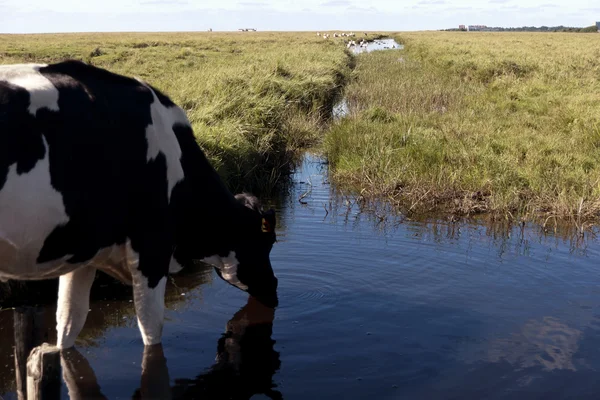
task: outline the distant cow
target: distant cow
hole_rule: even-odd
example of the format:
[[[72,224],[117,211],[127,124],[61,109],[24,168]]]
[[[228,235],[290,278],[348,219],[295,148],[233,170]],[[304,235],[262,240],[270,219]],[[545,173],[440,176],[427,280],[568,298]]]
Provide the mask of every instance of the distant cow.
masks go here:
[[[246,194],[235,197],[228,191],[197,144],[185,113],[166,96],[148,84],[76,61],[67,61],[51,65],[26,64],[0,66],[0,279],[33,280],[60,277],[57,313],[58,347],[71,347],[84,324],[89,308],[89,292],[97,268],[132,285],[138,321],[145,346],[160,343],[164,316],[164,293],[168,272],[176,272],[196,259],[213,265],[220,277],[270,306],[277,306],[277,282],[268,257],[275,240],[275,216],[273,210],[263,212],[256,198]]]

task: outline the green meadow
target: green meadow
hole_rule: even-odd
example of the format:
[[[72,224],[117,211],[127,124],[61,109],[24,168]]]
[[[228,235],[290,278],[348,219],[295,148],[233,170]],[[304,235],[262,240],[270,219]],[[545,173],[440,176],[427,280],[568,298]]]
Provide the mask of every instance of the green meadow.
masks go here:
[[[495,216],[525,219],[569,218],[580,223],[598,218],[600,209],[600,34],[538,33],[417,32],[393,34],[397,41],[405,45],[405,50],[358,55],[352,81],[344,90],[350,107],[350,116],[334,126],[325,140],[325,149],[338,183],[354,189],[367,197],[384,197],[406,212],[460,214],[489,213]]]

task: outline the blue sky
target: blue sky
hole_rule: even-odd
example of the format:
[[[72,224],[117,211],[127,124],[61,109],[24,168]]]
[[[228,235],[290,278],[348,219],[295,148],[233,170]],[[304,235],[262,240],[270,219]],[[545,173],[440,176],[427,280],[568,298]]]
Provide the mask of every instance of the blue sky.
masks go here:
[[[600,19],[600,0],[364,0],[204,0],[12,0],[0,0],[0,33],[112,31],[158,31],[233,30],[243,27],[251,27],[260,30],[423,30],[456,27],[460,24],[484,24],[490,26],[556,25],[587,26]]]

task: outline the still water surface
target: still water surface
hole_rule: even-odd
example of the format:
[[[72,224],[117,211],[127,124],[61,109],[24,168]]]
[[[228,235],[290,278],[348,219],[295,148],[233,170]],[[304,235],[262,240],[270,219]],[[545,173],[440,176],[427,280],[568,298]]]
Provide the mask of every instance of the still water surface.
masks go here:
[[[352,52],[355,54],[367,53],[375,51],[384,50],[394,50],[392,49],[400,50],[404,49],[404,45],[397,43],[394,39],[390,38],[384,38],[380,39],[369,41],[365,47],[356,46],[352,47]]]
[[[143,347],[134,317],[130,294],[105,301],[106,293],[116,291],[111,287],[96,287],[89,319],[71,362],[62,364],[74,380],[110,399],[160,398],[170,391],[177,398],[365,399],[592,398],[600,397],[600,272],[598,266],[600,245],[593,239],[580,240],[541,234],[536,227],[501,229],[475,223],[428,223],[380,218],[340,198],[328,181],[326,166],[316,158],[308,157],[296,174],[288,194],[278,201],[278,240],[272,252],[272,262],[280,283],[280,307],[273,312],[249,300],[247,295],[215,277],[210,269],[200,268],[170,284],[163,348],[145,356],[145,367],[153,373],[141,379]],[[15,399],[12,310],[0,312],[0,397]],[[53,307],[41,308],[45,339],[54,340]],[[67,397],[72,387],[63,386],[62,397]]]

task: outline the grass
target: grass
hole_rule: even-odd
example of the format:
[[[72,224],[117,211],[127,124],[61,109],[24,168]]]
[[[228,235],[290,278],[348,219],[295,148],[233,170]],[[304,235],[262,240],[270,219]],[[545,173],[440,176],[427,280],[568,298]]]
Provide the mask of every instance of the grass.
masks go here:
[[[128,33],[28,35],[0,35],[0,63],[41,62],[50,63],[70,58],[82,60],[118,73],[142,78],[165,92],[186,111],[193,125],[199,144],[232,190],[269,191],[289,172],[290,164],[298,150],[315,142],[332,105],[333,100],[349,75],[351,59],[342,46],[319,38],[313,33],[204,33]]]
[[[600,217],[600,34],[416,32],[397,34],[396,39],[405,45],[405,50],[374,53],[358,56],[354,79],[346,89],[351,115],[332,128],[324,145],[336,181],[369,197],[386,197],[405,211],[424,213],[443,212],[458,214],[489,213],[526,219],[554,217],[572,219],[579,223]]]

